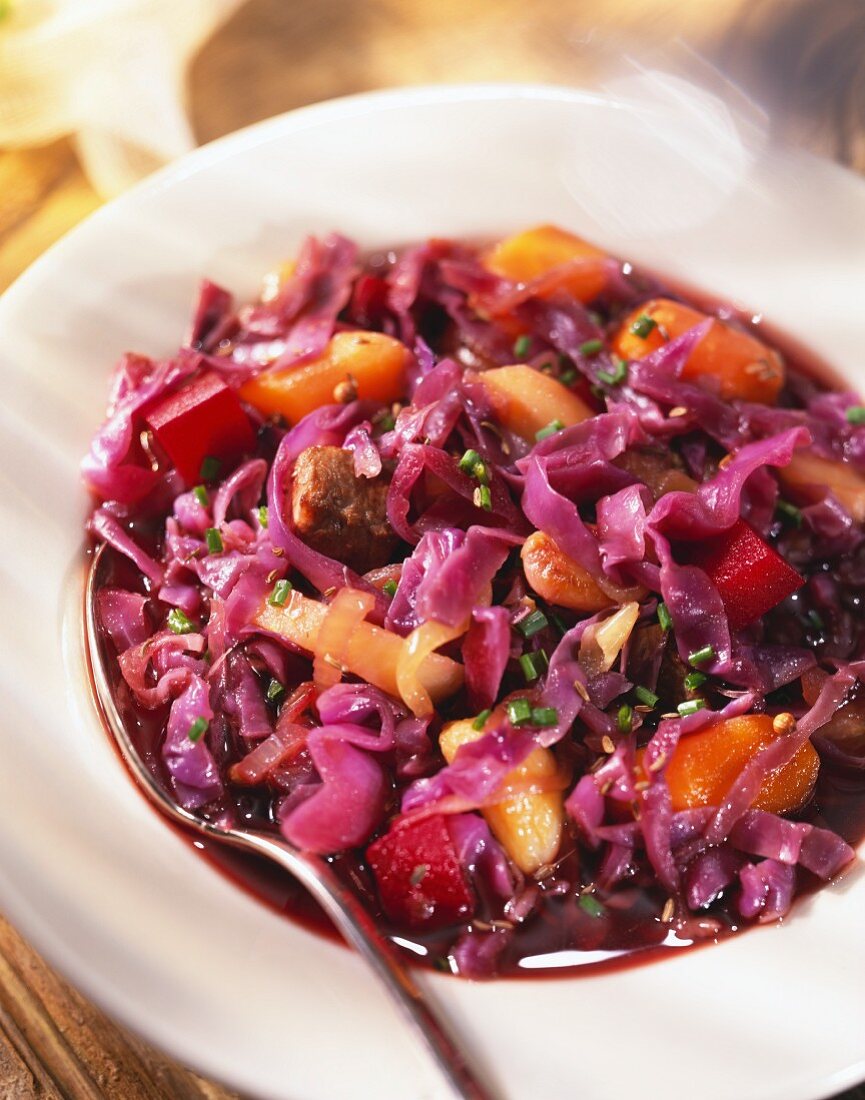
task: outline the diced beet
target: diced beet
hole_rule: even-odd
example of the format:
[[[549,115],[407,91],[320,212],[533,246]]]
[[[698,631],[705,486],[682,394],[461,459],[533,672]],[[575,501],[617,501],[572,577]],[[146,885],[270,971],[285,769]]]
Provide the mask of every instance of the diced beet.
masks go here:
[[[804,578],[743,520],[739,520],[729,530],[691,550],[689,560],[704,570],[717,588],[725,607],[731,628],[739,629],[755,621],[804,584]]]
[[[418,821],[399,825],[369,846],[366,857],[376,879],[382,905],[387,916],[396,923],[416,927],[432,928],[453,924],[465,919],[474,910],[474,898],[464,874],[443,815],[437,814]]]
[[[147,411],[145,419],[156,439],[188,486],[201,480],[201,467],[205,458],[212,457],[226,463],[235,460],[254,447],[255,434],[237,396],[215,373],[205,372],[176,392],[165,397]]]

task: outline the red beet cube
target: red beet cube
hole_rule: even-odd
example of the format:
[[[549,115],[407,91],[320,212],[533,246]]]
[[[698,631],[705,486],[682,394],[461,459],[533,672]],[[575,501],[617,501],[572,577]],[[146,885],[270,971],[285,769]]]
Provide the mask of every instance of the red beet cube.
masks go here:
[[[440,927],[461,921],[474,911],[474,898],[464,874],[443,815],[437,814],[420,820],[399,825],[370,845],[367,851],[367,860],[375,877],[384,911],[393,922],[413,927]]]
[[[147,411],[145,419],[156,439],[188,486],[201,480],[201,469],[204,459],[210,457],[226,462],[232,461],[254,448],[255,434],[237,396],[215,373],[207,372],[198,376],[179,390],[163,398]]]
[[[725,607],[731,628],[739,629],[755,621],[804,584],[804,578],[744,521],[740,520],[726,532],[701,544],[690,551],[689,560],[704,570],[718,590]]]

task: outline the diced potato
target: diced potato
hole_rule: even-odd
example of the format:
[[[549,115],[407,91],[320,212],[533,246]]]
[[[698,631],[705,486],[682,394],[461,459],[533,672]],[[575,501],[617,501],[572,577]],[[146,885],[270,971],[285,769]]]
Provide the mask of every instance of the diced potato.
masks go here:
[[[359,398],[388,402],[396,401],[404,395],[408,350],[397,340],[376,332],[352,331],[336,333],[320,358],[276,372],[263,373],[245,382],[239,389],[240,397],[267,415],[280,414],[293,424],[316,408],[339,400],[337,387],[348,381]]]
[[[499,242],[484,256],[484,265],[492,273],[519,283],[529,282],[545,276],[551,276],[544,288],[546,292],[560,288],[564,289],[582,302],[592,301],[603,291],[606,283],[605,262],[607,258],[603,251],[568,232],[551,225],[543,225],[525,231]],[[585,261],[578,265],[573,261]]]
[[[702,806],[721,804],[733,783],[749,760],[781,735],[774,727],[772,715],[756,714],[727,720],[705,730],[685,736],[679,743],[667,767],[666,774],[674,812]],[[819,758],[811,743],[806,741],[798,750],[788,764],[774,772],[766,781],[752,804],[756,808],[776,813],[792,812],[802,807],[811,796],[819,769]],[[638,768],[642,760],[642,749],[638,754]]]
[[[728,399],[738,398],[749,401],[774,404],[784,383],[784,367],[778,354],[755,337],[714,318],[709,330],[692,351],[682,371],[682,379],[697,381],[703,376],[717,378],[720,382],[722,396]],[[659,298],[645,303],[626,316],[613,341],[613,348],[622,359],[638,360],[707,319],[707,314],[669,299]],[[645,337],[634,331],[641,317],[649,318],[655,324]]]
[[[392,632],[363,621],[356,628],[341,654],[347,670],[398,699],[397,667],[403,651],[404,639]],[[318,636],[328,610],[327,605],[304,596],[294,590],[286,603],[280,607],[265,601],[253,620],[260,628],[280,635],[306,651],[314,652]],[[419,681],[432,700],[437,702],[455,693],[463,682],[463,668],[459,663],[433,652],[425,658],[418,672]]]
[[[491,830],[514,862],[525,874],[531,874],[555,860],[560,847],[564,817],[562,790],[557,789],[540,793],[520,793],[481,810]],[[522,785],[555,777],[558,770],[554,756],[549,749],[538,747],[504,779],[506,784]],[[441,731],[439,742],[443,754],[448,763],[452,762],[460,747],[483,736],[483,731],[474,730],[471,718],[448,723]]]
[[[789,464],[777,471],[780,480],[785,489],[810,500],[821,499],[824,495],[825,489],[829,489],[836,498],[858,523],[865,522],[865,477],[850,465],[825,459],[809,449],[800,449],[795,452]]]
[[[559,381],[525,364],[518,364],[491,369],[480,373],[475,377],[486,388],[498,422],[527,441],[534,443],[537,432],[557,420],[567,428],[595,415],[584,401]]]
[[[591,613],[613,606],[613,600],[604,593],[586,570],[562,551],[551,537],[537,530],[524,542],[521,552],[524,573],[527,581],[533,590],[549,603],[580,612]]]

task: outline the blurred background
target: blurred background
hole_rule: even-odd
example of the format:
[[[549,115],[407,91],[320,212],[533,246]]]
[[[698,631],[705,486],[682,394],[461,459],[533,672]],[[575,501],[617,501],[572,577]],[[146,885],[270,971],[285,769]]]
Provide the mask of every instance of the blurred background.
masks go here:
[[[763,113],[770,138],[802,147],[865,173],[865,0],[513,0],[0,0],[0,291],[61,235],[112,195],[192,147],[268,116],[323,99],[390,86],[467,81],[545,81],[594,88],[649,67],[714,80],[716,71],[737,84]],[[229,1095],[125,1034],[51,971],[0,917],[0,1095],[5,1099],[225,1100]],[[865,1100],[865,1090],[854,1090],[844,1100]]]

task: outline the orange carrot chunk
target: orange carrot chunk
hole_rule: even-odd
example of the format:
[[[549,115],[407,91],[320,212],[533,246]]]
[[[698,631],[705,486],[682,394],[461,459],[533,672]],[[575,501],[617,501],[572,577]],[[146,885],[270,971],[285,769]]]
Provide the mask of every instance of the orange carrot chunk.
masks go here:
[[[241,398],[267,415],[280,414],[293,424],[317,408],[341,400],[338,387],[347,382],[352,396],[385,402],[395,401],[404,395],[408,352],[404,345],[392,338],[376,332],[351,331],[336,333],[320,357],[280,371],[260,374],[244,383],[239,390]]]
[[[497,419],[502,425],[528,441],[534,442],[538,432],[549,427],[565,427],[574,425],[594,415],[593,410],[578,396],[559,381],[525,364],[518,364],[485,371],[475,376],[487,391]]]
[[[484,256],[484,265],[492,273],[519,283],[525,283],[543,279],[543,294],[562,288],[582,302],[592,301],[603,291],[606,281],[605,263],[607,256],[603,251],[568,232],[551,225],[543,225],[525,231],[499,242]]]
[[[774,404],[784,383],[784,367],[778,354],[755,337],[714,318],[708,331],[692,351],[682,370],[682,379],[694,381],[707,377],[718,378],[723,398]],[[643,304],[625,318],[613,340],[613,348],[622,359],[638,360],[707,319],[707,314],[669,299],[659,298]]]
[[[748,761],[782,734],[774,729],[772,715],[759,714],[730,719],[703,731],[688,735],[680,741],[666,769],[666,775],[674,811],[722,803],[732,785]],[[802,807],[811,796],[819,768],[819,757],[810,742],[805,742],[789,762],[768,777],[753,802],[752,807],[778,813],[792,812]],[[643,759],[640,751],[637,763]]]

